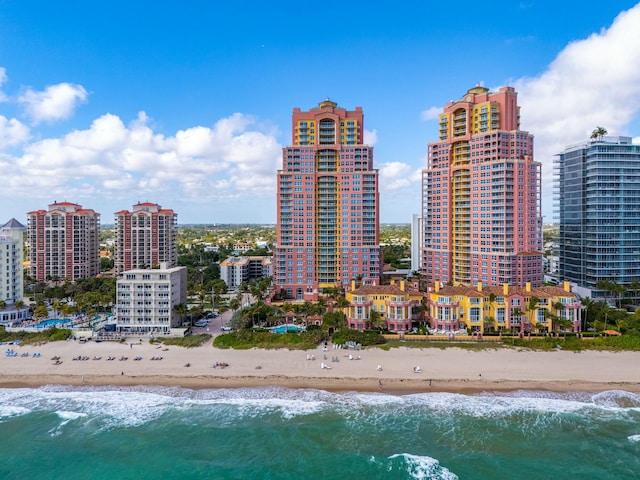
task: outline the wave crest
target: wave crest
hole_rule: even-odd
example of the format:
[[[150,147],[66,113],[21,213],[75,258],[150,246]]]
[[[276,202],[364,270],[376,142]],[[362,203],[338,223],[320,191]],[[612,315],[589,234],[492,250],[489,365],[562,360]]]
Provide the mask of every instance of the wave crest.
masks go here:
[[[421,456],[404,453],[391,455],[389,458],[392,462],[388,469],[393,469],[394,465],[396,459],[401,459],[407,472],[412,478],[422,480],[458,480],[459,477],[445,467],[441,466],[438,460],[428,456]]]

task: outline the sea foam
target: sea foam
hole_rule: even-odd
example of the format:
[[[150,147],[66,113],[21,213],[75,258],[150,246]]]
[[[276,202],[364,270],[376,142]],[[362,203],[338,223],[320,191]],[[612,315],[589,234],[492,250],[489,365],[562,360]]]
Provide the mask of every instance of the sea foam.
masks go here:
[[[192,414],[213,415],[223,409],[227,418],[255,418],[266,415],[275,415],[288,419],[330,411],[345,417],[348,422],[356,422],[364,416],[382,424],[391,416],[401,413],[419,412],[443,418],[466,417],[504,419],[514,415],[534,414],[535,422],[553,422],[554,415],[575,414],[605,417],[624,417],[631,412],[636,416],[640,406],[640,398],[637,394],[621,391],[602,392],[597,394],[536,392],[529,391],[467,395],[448,393],[430,393],[396,396],[380,393],[333,393],[320,390],[276,387],[194,390],[175,387],[83,387],[48,386],[36,389],[0,389],[0,419],[29,413],[33,411],[72,412],[76,415],[97,418],[104,427],[136,427],[153,421],[168,413],[189,410]],[[61,417],[64,422],[73,419]]]
[[[421,480],[457,480],[459,477],[446,468],[440,465],[439,461],[431,457],[414,455],[406,453],[392,455],[388,458],[391,460],[398,459],[402,459],[405,464],[407,473],[414,479]]]

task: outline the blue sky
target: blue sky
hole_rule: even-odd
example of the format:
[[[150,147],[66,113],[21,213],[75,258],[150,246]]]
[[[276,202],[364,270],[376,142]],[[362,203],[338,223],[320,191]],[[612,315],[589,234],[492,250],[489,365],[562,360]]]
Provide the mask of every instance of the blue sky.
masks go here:
[[[596,125],[605,126],[612,135],[640,136],[640,6],[631,1],[601,2],[496,1],[481,5],[477,2],[379,1],[360,2],[216,1],[95,2],[0,0],[0,223],[13,217],[26,222],[26,212],[63,200],[76,202],[102,213],[102,223],[113,223],[113,213],[141,201],[152,201],[179,212],[179,223],[275,223],[275,173],[280,164],[281,148],[291,142],[291,112],[294,107],[309,109],[328,96],[345,108],[364,107],[367,142],[375,146],[375,163],[381,174],[381,222],[406,222],[421,209],[420,169],[424,167],[428,143],[437,139],[436,112],[478,82],[492,89],[505,85],[516,86],[522,111],[522,127],[536,136],[535,158],[543,163],[543,213],[546,221],[552,221],[552,159],[566,145],[585,140]]]

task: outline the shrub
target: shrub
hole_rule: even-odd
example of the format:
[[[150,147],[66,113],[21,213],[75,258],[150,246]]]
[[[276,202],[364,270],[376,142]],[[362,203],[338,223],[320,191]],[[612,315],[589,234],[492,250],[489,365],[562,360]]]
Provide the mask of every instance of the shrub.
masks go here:
[[[333,334],[333,342],[337,344],[343,344],[349,341],[358,343],[364,346],[379,345],[386,343],[384,337],[376,330],[366,330],[362,331],[342,329]]]
[[[183,337],[160,337],[156,339],[166,345],[179,346],[189,348],[197,347],[202,345],[206,342],[210,340],[211,336],[210,334],[200,334],[196,335],[190,335]]]
[[[306,350],[315,348],[327,338],[322,330],[316,330],[304,332],[289,332],[282,334],[276,334],[269,331],[255,329],[253,330],[240,330],[221,335],[215,338],[213,345],[219,348],[248,349],[253,348],[275,349],[282,348]]]
[[[48,329],[36,332],[19,331],[17,332],[7,332],[4,326],[0,326],[0,342],[4,342],[18,340],[26,344],[40,343],[44,342],[65,340],[72,336],[72,331],[68,329],[59,329],[55,327],[52,327]]]

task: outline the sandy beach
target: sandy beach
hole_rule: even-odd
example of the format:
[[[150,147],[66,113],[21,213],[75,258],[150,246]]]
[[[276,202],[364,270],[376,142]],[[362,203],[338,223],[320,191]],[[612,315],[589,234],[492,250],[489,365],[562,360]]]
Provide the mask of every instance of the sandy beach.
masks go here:
[[[310,351],[268,350],[255,349],[238,351],[216,349],[209,344],[196,348],[162,347],[133,339],[129,343],[96,342],[53,342],[37,346],[4,345],[0,358],[0,387],[32,387],[50,384],[77,385],[161,385],[194,388],[229,388],[273,385],[294,388],[313,388],[334,391],[380,391],[395,393],[441,391],[467,393],[482,391],[506,391],[522,389],[562,391],[594,391],[615,390],[640,391],[640,352],[536,352],[502,348],[493,350],[473,351],[456,348],[397,348],[386,351],[376,348],[353,351],[334,349],[331,344],[325,353],[322,348]],[[6,349],[13,349],[19,356],[5,356]],[[212,367],[217,362],[228,363],[228,368]],[[76,356],[88,357],[88,360],[72,360]],[[52,357],[60,357],[60,363],[56,365]],[[419,374],[412,370],[417,366],[422,368]],[[114,356],[115,360],[108,361],[107,356]],[[331,368],[320,368],[323,363]],[[154,356],[163,360],[151,360]]]

